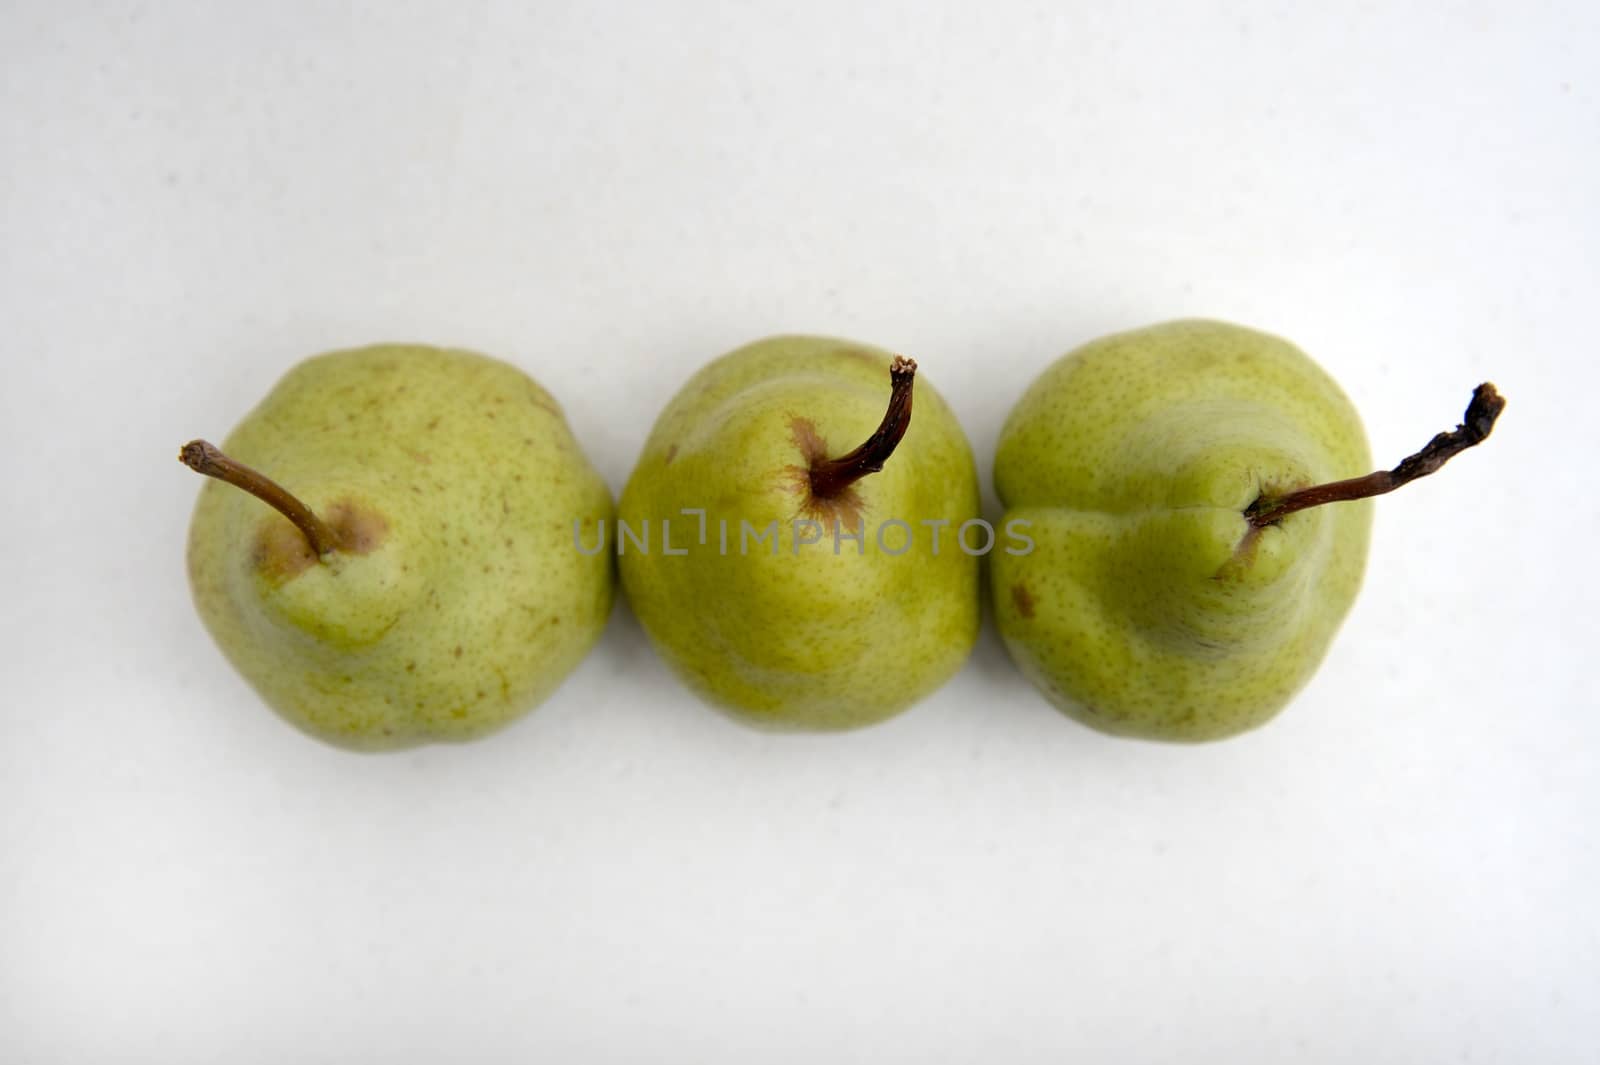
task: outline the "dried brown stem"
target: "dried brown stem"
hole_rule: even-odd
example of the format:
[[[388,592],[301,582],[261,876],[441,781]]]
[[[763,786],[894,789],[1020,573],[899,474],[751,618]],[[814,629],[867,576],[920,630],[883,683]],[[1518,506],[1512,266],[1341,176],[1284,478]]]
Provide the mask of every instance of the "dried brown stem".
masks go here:
[[[179,460],[196,472],[223,481],[252,495],[278,510],[299,529],[316,555],[320,558],[340,548],[340,537],[305,504],[271,479],[253,469],[231,459],[215,446],[204,440],[194,440],[184,445],[180,451]]]
[[[917,367],[914,360],[896,355],[890,367],[891,393],[885,414],[878,428],[859,447],[840,457],[814,461],[809,469],[810,492],[814,499],[831,499],[840,495],[854,483],[869,474],[881,471],[887,459],[893,454],[908,428],[912,412],[914,378]]]
[[[1251,526],[1259,528],[1274,524],[1289,514],[1327,503],[1360,499],[1384,494],[1436,471],[1456,455],[1483,442],[1488,437],[1506,402],[1491,383],[1483,383],[1476,388],[1461,424],[1453,431],[1439,433],[1421,450],[1405,459],[1391,470],[1380,470],[1361,477],[1304,488],[1276,498],[1260,497],[1244,512]]]

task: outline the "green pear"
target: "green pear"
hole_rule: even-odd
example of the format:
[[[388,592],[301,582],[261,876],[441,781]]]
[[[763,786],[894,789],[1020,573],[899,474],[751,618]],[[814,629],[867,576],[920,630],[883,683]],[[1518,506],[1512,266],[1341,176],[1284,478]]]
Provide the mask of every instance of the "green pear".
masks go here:
[[[666,662],[701,697],[754,723],[793,729],[846,729],[884,720],[936,689],[960,667],[974,644],[979,622],[979,559],[958,544],[958,533],[980,510],[975,468],[968,442],[945,402],[925,383],[916,387],[916,414],[911,417],[915,363],[862,344],[812,336],[784,336],[749,344],[712,362],[694,375],[660,415],[620,500],[617,545],[622,582],[635,613]],[[968,530],[968,544],[979,547],[983,530]],[[655,540],[643,546],[637,537],[651,530]]]
[[[573,551],[568,525],[609,519],[613,509],[608,489],[580,451],[555,400],[529,378],[506,363],[468,352],[410,345],[382,345],[316,356],[294,367],[227,438],[224,451],[196,440],[179,457],[212,480],[203,487],[189,533],[188,566],[196,608],[221,650],[275,711],[307,733],[344,748],[376,750],[477,738],[513,720],[544,699],[579,662],[604,628],[614,594],[611,559]]]
[[[1432,471],[1455,453],[1486,438],[1503,402],[1490,385],[1479,386],[1464,423],[1394,469],[1360,476],[1373,466],[1360,418],[1334,381],[1304,353],[1280,338],[1218,321],[1177,321],[1102,338],[1066,355],[1033,383],[1005,422],[994,463],[1007,528],[1024,531],[1032,546],[991,555],[992,592],[999,629],[1017,665],[1058,707],[1091,726],[1119,735],[1196,742],[1226,737],[1260,725],[1276,714],[1313,675],[1359,591],[1369,543],[1372,497]]]

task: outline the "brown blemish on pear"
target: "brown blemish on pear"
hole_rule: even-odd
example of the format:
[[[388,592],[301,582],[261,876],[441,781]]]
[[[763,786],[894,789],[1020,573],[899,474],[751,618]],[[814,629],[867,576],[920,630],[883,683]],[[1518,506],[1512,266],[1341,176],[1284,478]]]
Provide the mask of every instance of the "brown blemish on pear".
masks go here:
[[[844,529],[852,533],[859,531],[865,504],[853,486],[846,486],[830,498],[816,495],[812,486],[812,470],[819,464],[827,461],[827,445],[809,418],[792,417],[790,423],[791,437],[804,462],[784,467],[784,475],[790,483],[790,490],[801,497],[800,515],[817,522],[827,530],[831,530],[835,521]]]
[[[1011,589],[1012,600],[1019,614],[1026,619],[1032,619],[1035,614],[1035,599],[1026,586],[1019,582],[1014,584]]]
[[[298,575],[320,561],[300,531],[292,524],[278,516],[269,516],[262,522],[253,546],[252,561],[261,575],[274,584],[280,584]],[[326,523],[338,538],[337,552],[354,555],[366,555],[377,549],[388,536],[388,523],[382,515],[349,499],[336,502],[326,509]]]
[[[277,516],[264,516],[252,546],[251,561],[255,570],[271,584],[278,585],[316,565],[319,559],[311,549],[304,536],[290,523]]]

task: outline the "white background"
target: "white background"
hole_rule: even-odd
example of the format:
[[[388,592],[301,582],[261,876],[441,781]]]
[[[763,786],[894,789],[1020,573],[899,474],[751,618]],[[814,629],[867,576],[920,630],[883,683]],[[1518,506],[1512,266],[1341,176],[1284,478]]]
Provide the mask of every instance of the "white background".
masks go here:
[[[1596,300],[1600,285],[1600,17],[1593,4],[1279,5],[992,3],[17,3],[0,7],[0,326],[4,334],[0,773],[0,1060],[30,1062],[677,1061],[1584,1061],[1600,1043],[1599,717],[1596,713]],[[301,355],[384,338],[473,346],[516,362],[559,396],[591,457],[619,490],[656,413],[696,366],[737,344],[777,330],[837,333],[914,354],[964,420],[986,484],[1000,420],[1034,375],[1068,348],[1105,332],[1195,313],[1287,334],[1327,366],[1360,407],[1378,458],[1390,463],[1457,419],[1473,383],[1493,378],[1511,402],[1492,443],[1380,505],[1366,588],[1318,677],[1278,721],[1246,738],[1194,749],[1109,739],[1070,722],[1035,695],[988,631],[966,670],[936,696],[887,726],[841,737],[767,736],[708,711],[676,685],[621,605],[598,649],[549,703],[509,731],[474,745],[364,758],[323,747],[283,725],[224,663],[190,609],[181,556],[197,482],[173,457],[192,435],[222,436]]]

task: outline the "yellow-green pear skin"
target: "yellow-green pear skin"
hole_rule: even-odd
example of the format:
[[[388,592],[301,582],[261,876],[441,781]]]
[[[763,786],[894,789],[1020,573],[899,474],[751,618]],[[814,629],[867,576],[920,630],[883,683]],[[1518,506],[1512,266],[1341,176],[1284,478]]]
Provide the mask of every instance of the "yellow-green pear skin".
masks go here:
[[[808,452],[837,457],[864,443],[886,415],[892,355],[851,341],[811,336],[780,336],[753,343],[715,360],[693,376],[660,415],[619,502],[619,520],[636,532],[648,521],[653,537],[648,554],[627,539],[618,543],[621,578],[633,609],[667,664],[701,697],[749,722],[784,729],[836,730],[863,726],[888,718],[935,690],[961,667],[975,642],[980,616],[979,560],[958,549],[958,526],[980,514],[975,466],[966,437],[943,399],[918,375],[909,429],[881,470],[854,482],[852,501],[840,508],[808,509],[804,481]],[[945,520],[937,555],[925,520]],[[706,543],[700,543],[698,516],[681,514],[686,508],[706,511]],[[814,545],[815,527],[793,524],[813,517],[825,531]],[[664,522],[669,531],[671,556],[660,537]],[[754,538],[775,523],[772,540]]]
[[[365,523],[365,552],[337,551],[317,560],[298,529],[273,508],[229,484],[208,480],[202,490],[189,535],[188,564],[195,603],[218,646],[275,711],[305,732],[343,748],[379,750],[477,738],[517,718],[545,698],[586,654],[605,625],[613,597],[612,559],[573,550],[571,523],[609,520],[614,510],[607,486],[586,460],[555,401],[530,378],[506,363],[469,352],[413,345],[386,344],[316,356],[295,366],[227,438],[223,452],[275,480],[325,520]]]
[[[1367,474],[1373,467],[1359,415],[1333,380],[1303,352],[1278,337],[1217,321],[1181,320],[1114,335],[1087,344],[1053,364],[1030,386],[1003,426],[995,462],[995,484],[1009,522],[1023,520],[1035,549],[1022,555],[998,549],[990,556],[994,610],[1011,656],[1051,702],[1082,722],[1110,733],[1171,741],[1212,741],[1256,727],[1274,716],[1313,675],[1359,590],[1370,538],[1371,502],[1341,502],[1289,514],[1277,524],[1255,530],[1243,514],[1260,496]]]

